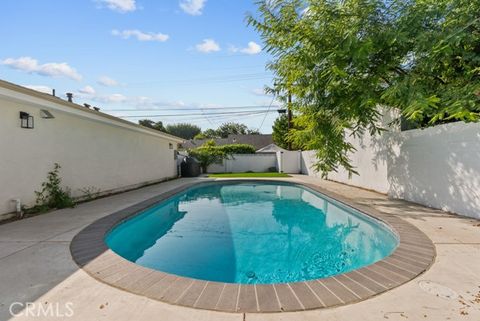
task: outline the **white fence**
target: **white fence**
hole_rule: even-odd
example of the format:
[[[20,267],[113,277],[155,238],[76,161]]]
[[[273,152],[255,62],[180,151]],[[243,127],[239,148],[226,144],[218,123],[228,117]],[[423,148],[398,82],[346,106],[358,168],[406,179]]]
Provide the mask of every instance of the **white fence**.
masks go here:
[[[292,174],[297,174],[301,173],[301,151],[278,151],[277,154],[277,160],[279,172],[287,173]]]
[[[207,170],[210,173],[226,173],[230,172],[235,173],[252,171],[253,172],[267,172],[271,168],[277,169],[277,161],[275,153],[259,153],[257,154],[235,154],[231,159],[224,160],[222,164],[214,164],[209,166]]]
[[[253,172],[265,172],[273,170],[279,172],[296,174],[301,173],[301,153],[297,151],[282,151],[284,152],[270,153],[244,154],[235,154],[229,159],[225,160],[220,164],[213,164],[208,167],[207,171],[210,173],[230,173]]]
[[[394,131],[388,132],[379,137],[371,137],[367,134],[361,139],[351,140],[357,151],[350,156],[353,164],[360,175],[353,175],[350,179],[345,171],[340,169],[338,173],[328,173],[328,179],[385,193],[394,198],[404,199],[436,208],[480,219],[480,124],[467,124],[458,122],[420,130],[413,130],[402,132]],[[313,151],[302,152],[302,173],[313,176],[319,175],[311,168],[315,158]]]

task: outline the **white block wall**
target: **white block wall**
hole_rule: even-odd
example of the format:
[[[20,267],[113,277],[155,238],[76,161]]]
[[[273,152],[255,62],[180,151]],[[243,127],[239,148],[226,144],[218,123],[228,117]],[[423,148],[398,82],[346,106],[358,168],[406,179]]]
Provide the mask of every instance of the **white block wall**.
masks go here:
[[[300,151],[278,151],[276,154],[278,167],[280,172],[292,174],[298,174],[302,172],[301,160],[302,156]]]
[[[209,166],[207,170],[210,173],[226,173],[230,172],[234,173],[238,173],[250,171],[255,172],[266,172],[272,167],[277,168],[276,154],[272,153],[260,153],[256,154],[236,154],[230,159],[224,160],[223,164],[214,164]]]
[[[328,174],[329,179],[351,185],[386,193],[393,198],[403,199],[436,208],[475,218],[480,218],[480,124],[468,124],[461,122],[457,122],[420,130],[413,130],[402,132],[395,131],[387,132],[379,137],[371,137],[367,134],[361,139],[349,139],[358,150],[351,155],[352,163],[360,175],[354,175],[350,179],[344,170]],[[321,176],[310,167],[315,161],[315,156],[313,151],[302,152],[302,173],[312,176]]]
[[[458,122],[420,130],[404,131],[393,139],[389,150],[388,169],[389,195],[394,198],[404,199],[436,208],[480,219],[480,124],[468,124]]]

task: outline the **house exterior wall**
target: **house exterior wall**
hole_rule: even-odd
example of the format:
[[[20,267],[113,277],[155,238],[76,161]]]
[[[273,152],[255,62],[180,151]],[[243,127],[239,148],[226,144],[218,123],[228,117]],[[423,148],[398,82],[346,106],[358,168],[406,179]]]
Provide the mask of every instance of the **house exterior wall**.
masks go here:
[[[328,179],[388,194],[392,198],[404,199],[410,201],[451,212],[480,219],[480,124],[468,124],[461,122],[457,122],[424,129],[412,130],[401,132],[394,130],[377,137],[371,137],[367,134],[358,139],[348,138],[357,149],[351,156],[352,163],[360,174],[349,177],[345,170],[341,169],[336,173],[328,173]],[[302,173],[312,176],[321,176],[312,169],[312,165],[315,161],[315,156],[313,151],[302,152]]]
[[[36,197],[34,192],[41,190],[41,185],[46,179],[47,172],[52,171],[55,162],[61,165],[62,186],[70,188],[73,196],[77,197],[82,196],[81,188],[93,187],[104,192],[111,192],[134,187],[148,183],[168,179],[176,176],[176,161],[173,153],[180,139],[173,137],[169,138],[124,122],[118,122],[110,117],[100,117],[89,111],[83,111],[79,108],[72,108],[33,96],[13,91],[0,87],[0,215],[16,210],[12,199],[20,199],[23,205],[30,206],[34,205]],[[19,111],[24,111],[34,116],[34,129],[20,129]],[[54,115],[55,119],[41,119],[40,109],[47,109]]]

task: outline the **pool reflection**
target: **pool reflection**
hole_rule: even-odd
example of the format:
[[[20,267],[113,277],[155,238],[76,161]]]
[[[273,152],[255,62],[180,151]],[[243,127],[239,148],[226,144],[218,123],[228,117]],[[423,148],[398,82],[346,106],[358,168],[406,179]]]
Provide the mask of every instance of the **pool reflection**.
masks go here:
[[[208,184],[193,188],[153,208],[116,228],[107,238],[107,242],[112,249],[124,257],[139,264],[173,274],[214,281],[242,283],[270,283],[298,281],[325,277],[354,269],[374,262],[389,254],[396,245],[396,240],[391,232],[361,215],[354,215],[341,205],[321,197],[316,193],[297,185],[278,183],[244,183]]]

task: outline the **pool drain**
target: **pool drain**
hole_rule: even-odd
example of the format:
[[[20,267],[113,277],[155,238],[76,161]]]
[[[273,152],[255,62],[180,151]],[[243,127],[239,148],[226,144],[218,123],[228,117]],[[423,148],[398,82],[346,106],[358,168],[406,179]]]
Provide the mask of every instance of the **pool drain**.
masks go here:
[[[246,271],[246,276],[251,279],[255,278],[256,276],[255,272],[253,271],[248,271],[247,273]]]

